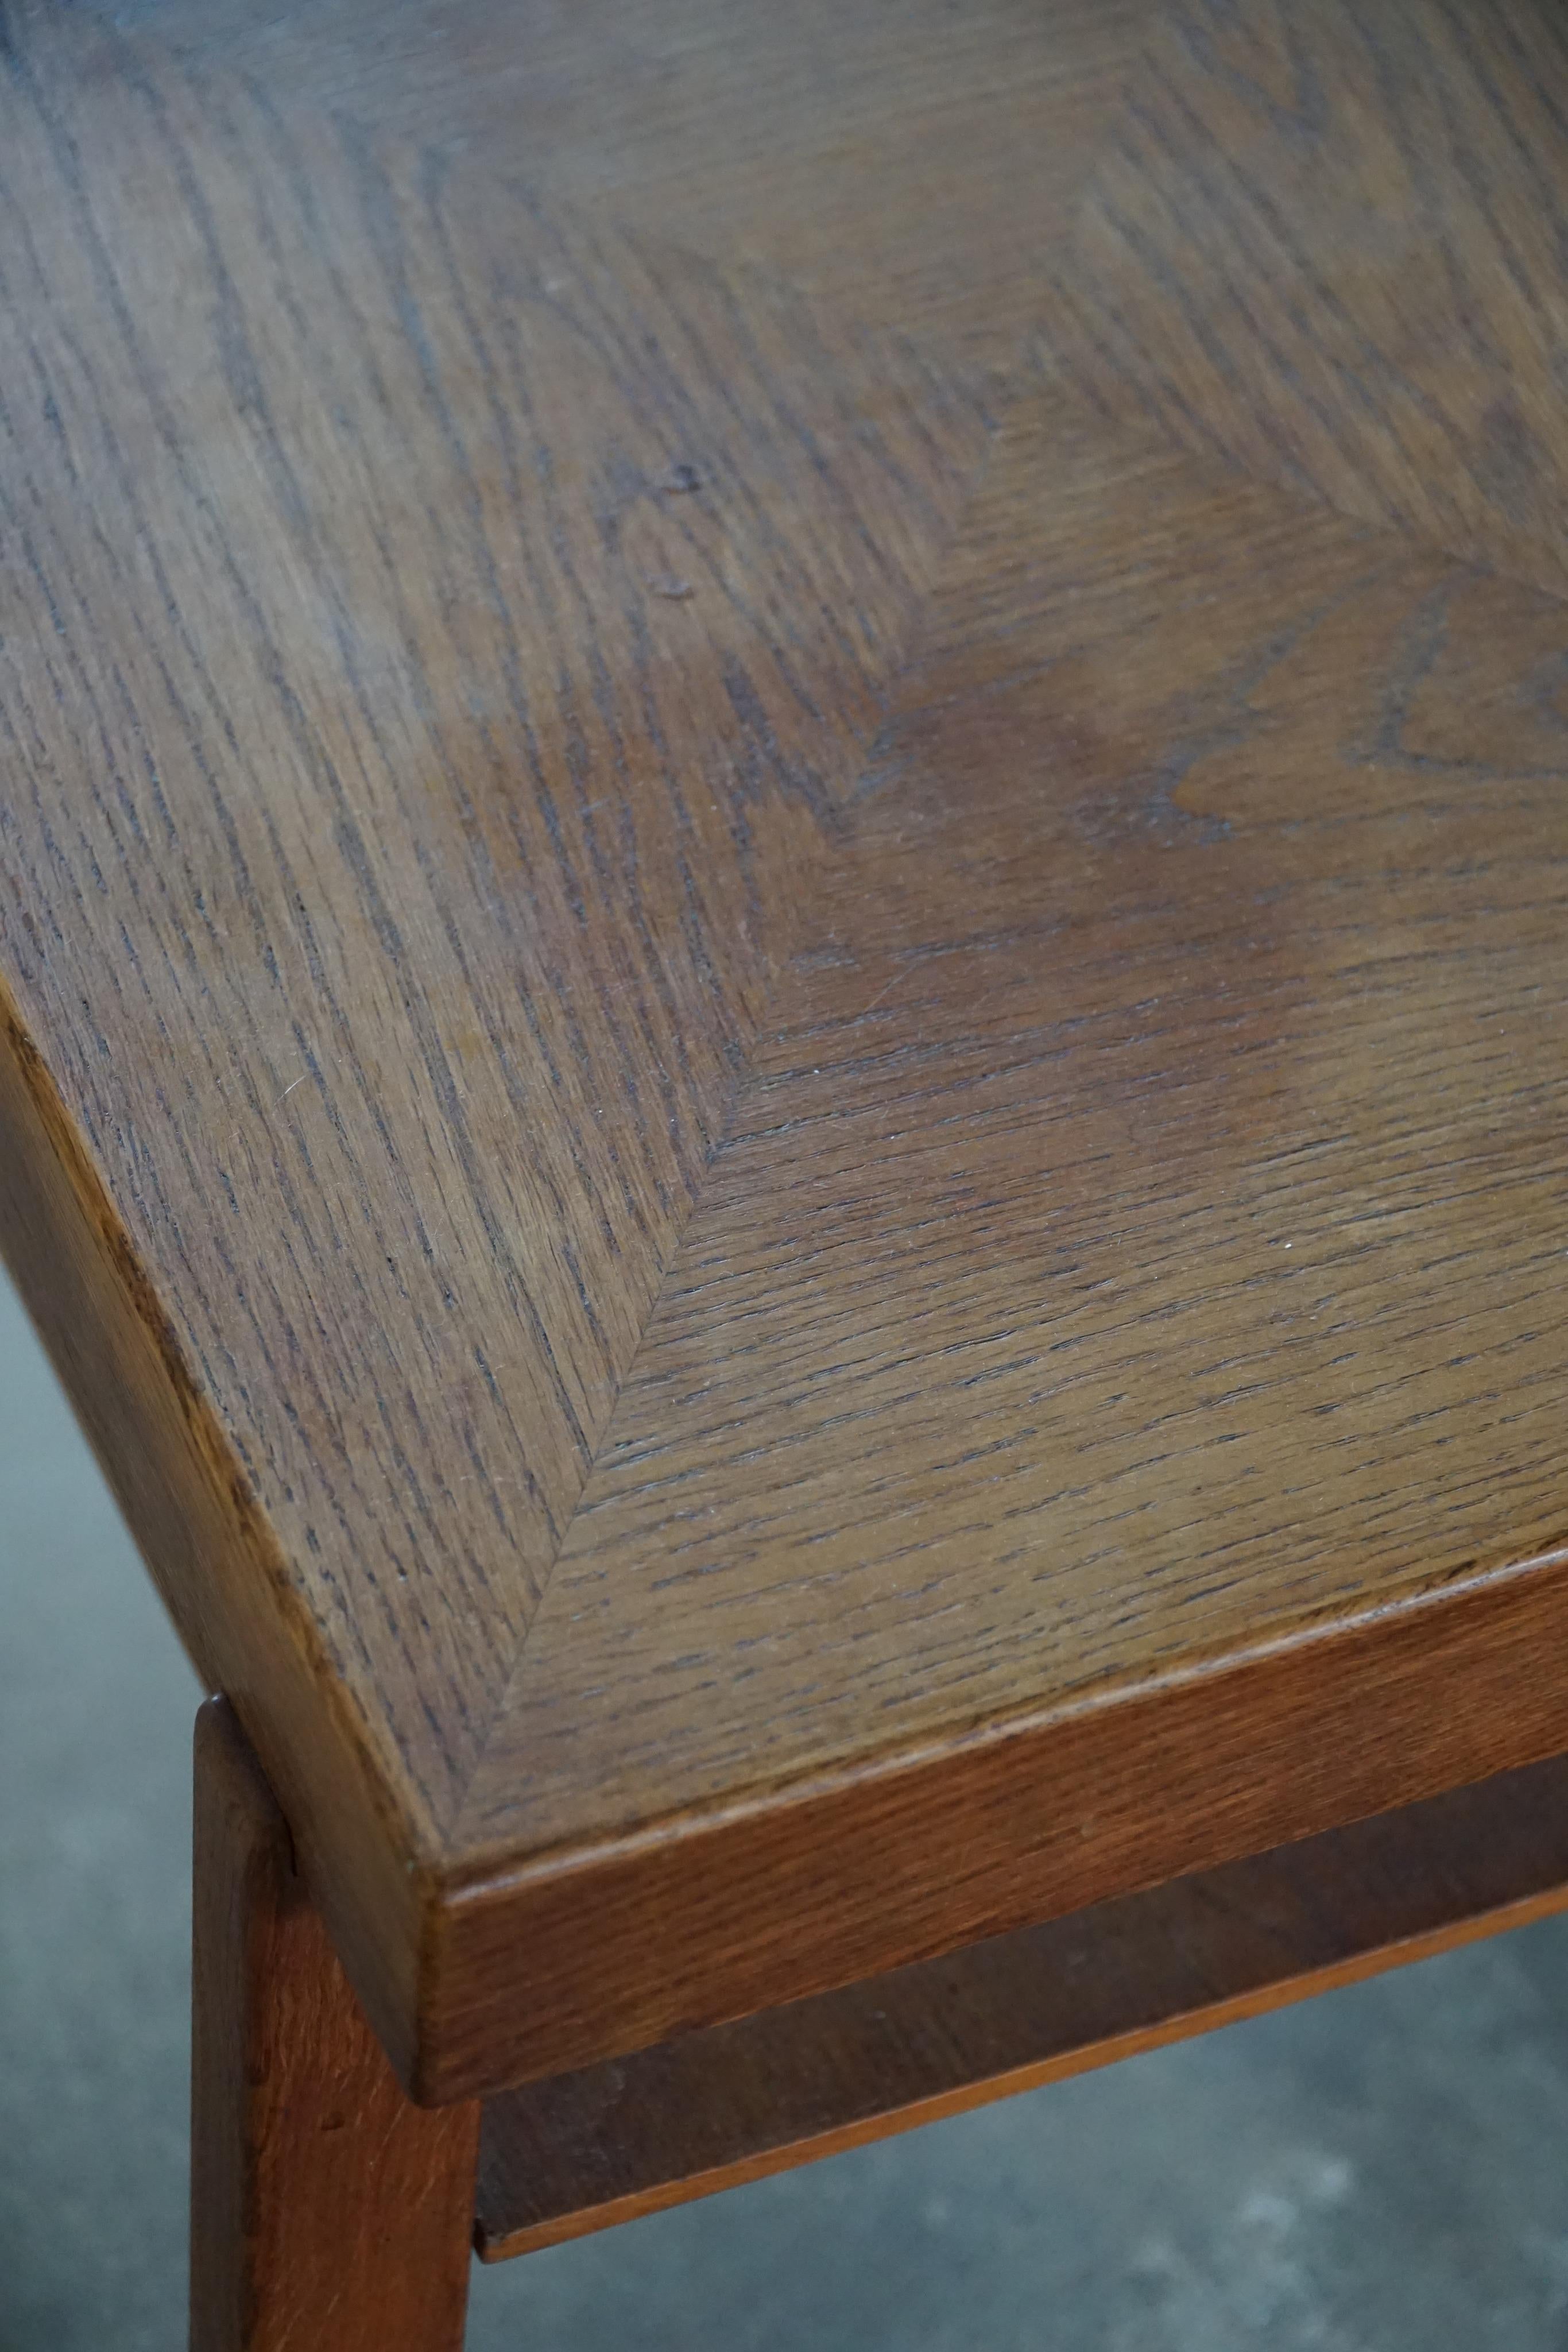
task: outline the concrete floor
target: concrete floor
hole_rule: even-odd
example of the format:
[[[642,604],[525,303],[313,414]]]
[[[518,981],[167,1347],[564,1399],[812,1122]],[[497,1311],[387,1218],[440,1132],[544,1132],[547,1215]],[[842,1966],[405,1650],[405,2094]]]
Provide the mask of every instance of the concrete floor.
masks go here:
[[[470,2342],[476,2352],[1558,2352],[1568,2346],[1568,1924],[1554,1922],[1222,2034],[476,2277]],[[182,2345],[186,2104],[188,1740],[197,1692],[13,1297],[0,1289],[0,2352],[172,2352]]]

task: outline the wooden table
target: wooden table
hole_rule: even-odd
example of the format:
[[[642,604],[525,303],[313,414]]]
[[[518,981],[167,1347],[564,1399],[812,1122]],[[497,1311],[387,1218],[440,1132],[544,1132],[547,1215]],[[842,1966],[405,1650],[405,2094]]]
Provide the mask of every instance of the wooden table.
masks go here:
[[[520,2251],[1260,2006],[1568,1901],[1568,37],[1552,0],[972,1],[718,0],[141,0],[117,10],[10,0],[0,73],[0,1217],[7,1256],[214,1701],[198,1737],[194,2325],[196,2352],[455,2347],[474,2229],[486,2256]]]

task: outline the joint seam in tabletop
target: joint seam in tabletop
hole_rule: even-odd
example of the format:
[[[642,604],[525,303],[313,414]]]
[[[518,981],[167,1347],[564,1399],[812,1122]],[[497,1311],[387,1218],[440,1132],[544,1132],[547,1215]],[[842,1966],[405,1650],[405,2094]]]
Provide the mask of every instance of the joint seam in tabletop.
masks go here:
[[[466,1770],[455,1785],[440,1827],[448,1834],[461,1819],[486,1759],[491,1734],[504,1716],[573,1522],[575,1502],[556,1534],[555,1546],[538,1584],[526,1623],[512,1650],[487,1717],[476,1732]],[[643,1320],[643,1339],[652,1324],[679,1256],[682,1240],[705,1187],[728,1146],[735,1116],[753,1072],[745,1061],[731,1071],[718,1128],[707,1149],[700,1183],[674,1234]],[[980,456],[970,475],[959,509],[930,552],[934,571],[958,538],[970,506],[978,492],[1010,407],[1023,396],[1024,387],[1014,370],[992,377],[995,399]],[[915,635],[877,690],[885,721],[900,682],[917,663],[921,608],[912,603],[908,616]],[[844,826],[853,828],[857,782],[874,765],[877,749],[875,733],[865,743],[840,814]],[[661,237],[655,249],[666,258],[688,257],[711,268],[712,256],[679,238]],[[599,1449],[584,1450],[577,1500],[587,1488],[612,1423],[614,1399],[611,1399]],[[768,1009],[777,995],[779,971],[772,970],[753,1048],[767,1034]],[[624,1389],[641,1358],[641,1339],[621,1375],[617,1392]],[[822,841],[818,860],[825,863],[842,848],[842,842]],[[788,293],[790,285],[765,270],[756,273]],[[727,600],[735,601],[734,587],[721,583]],[[531,191],[518,192],[532,207]],[[604,322],[619,335],[617,321]]]
[[[491,1736],[505,1715],[572,1524],[569,1517],[539,1586],[528,1621],[513,1651],[486,1723],[474,1748],[470,1767],[445,1824],[449,1831],[459,1820],[482,1771]],[[729,1146],[736,1115],[753,1073],[749,1066],[732,1073],[722,1124],[709,1150],[703,1171],[706,1185]],[[948,545],[956,541],[967,512],[980,489],[995,447],[1005,430],[1010,398],[999,402],[983,452],[969,481],[964,504],[948,532]],[[680,1243],[697,1203],[693,1201],[678,1232],[644,1318],[643,1338],[626,1367],[619,1386],[623,1391],[635,1372],[644,1342],[679,1258]],[[918,666],[920,628],[916,625],[915,640],[894,668],[882,691],[884,720],[889,715],[899,684]],[[768,1012],[777,998],[779,972],[773,971],[755,1043],[767,1037]],[[873,740],[865,747],[865,755],[856,773],[856,782],[875,768],[878,744]],[[844,803],[844,823],[852,829],[855,820],[856,787],[852,783]],[[598,1454],[585,1465],[579,1497],[588,1486]],[[607,1416],[601,1451],[613,1425],[612,1410]],[[821,855],[825,859],[834,853],[825,844]],[[1016,400],[1017,387],[1007,387]]]

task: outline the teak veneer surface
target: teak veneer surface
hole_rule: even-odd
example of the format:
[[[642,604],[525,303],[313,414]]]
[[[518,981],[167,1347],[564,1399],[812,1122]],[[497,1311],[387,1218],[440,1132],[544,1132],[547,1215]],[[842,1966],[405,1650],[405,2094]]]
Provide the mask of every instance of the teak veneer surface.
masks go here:
[[[1563,602],[1568,37],[1547,2],[832,7],[483,5],[70,8],[13,5],[0,66],[0,1095],[5,1247],[201,1671],[228,1694],[289,1816],[315,1895],[404,2080],[436,2099],[597,2061],[1406,1802],[1568,1746],[1563,1128],[1568,610]]]

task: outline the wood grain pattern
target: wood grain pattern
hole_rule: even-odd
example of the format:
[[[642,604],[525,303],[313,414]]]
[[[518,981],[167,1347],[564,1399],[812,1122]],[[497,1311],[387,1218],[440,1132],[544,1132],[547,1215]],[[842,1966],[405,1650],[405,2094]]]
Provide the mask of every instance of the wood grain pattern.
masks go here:
[[[298,1838],[304,1873],[396,2066],[432,2099],[578,2066],[1403,1803],[1568,1746],[1562,1477],[1564,728],[1557,331],[1563,44],[1542,4],[1028,8],[767,11],[747,0],[649,8],[145,5],[15,11],[0,93],[0,979],[4,1244],[203,1673],[229,1691]]]
[[[521,1633],[702,1168],[769,967],[779,893],[851,781],[927,542],[979,447],[979,421],[892,352],[829,354],[799,305],[737,302],[700,267],[564,243],[520,201],[459,243],[463,199],[328,134],[293,166],[259,100],[207,102],[125,77],[78,106],[41,89],[5,140],[13,258],[0,297],[26,335],[37,395],[15,413],[18,620],[5,695],[14,753],[34,774],[95,775],[61,835],[37,784],[9,806],[18,1002],[32,1026],[77,1027],[72,1089],[92,1144],[141,1188],[143,1251],[158,1295],[188,1303],[180,1333],[364,1709],[431,1832],[450,1806],[509,1643]],[[110,871],[105,953],[134,908],[148,936],[89,1033],[33,909]],[[100,362],[136,387],[111,416],[77,339],[105,315],[123,338]],[[99,226],[89,168],[138,184],[135,216]],[[679,373],[639,336],[633,281],[672,344],[701,355]],[[352,287],[351,332],[323,347],[310,326]],[[655,484],[694,451],[705,487],[683,500]],[[172,617],[163,635],[126,585],[141,574]]]
[[[574,1856],[559,1892],[540,1867],[454,1914],[452,1975],[473,1989],[433,2063],[455,2086],[502,2042],[521,2074],[616,2026],[623,2048],[766,2002],[772,1972],[804,1990],[1311,1830],[1563,1745],[1568,1708],[1543,1660],[1561,1635],[1563,1161],[1556,1145],[1565,985],[1559,946],[1568,820],[1541,686],[1565,642],[1557,602],[1397,548],[1177,456],[1113,446],[1046,402],[1009,420],[863,791],[855,842],[837,864],[634,1367],[470,1793],[462,1842]],[[1353,1635],[1196,1690],[1192,1672],[1339,1626]],[[1474,1647],[1448,1652],[1419,1595],[1475,1593]],[[1534,1555],[1542,1582],[1489,1611],[1491,1573]],[[528,1958],[508,1997],[497,1908]],[[604,1918],[586,1968],[570,1920]],[[1429,1686],[1404,1682],[1418,1644]]]
[[[1566,1532],[1558,1442],[1568,1297],[1560,1278],[1568,1176],[1560,1150],[1568,727],[1542,691],[1568,645],[1558,603],[1375,544],[1349,527],[1158,453],[1120,458],[1045,404],[1009,419],[865,782],[854,842],[834,865],[618,1408],[470,1797],[470,1823],[547,1845],[839,1759],[880,1718],[887,1746],[965,1713],[1008,1712],[1552,1546]]]
[[[5,304],[27,373],[7,413],[9,498],[5,949],[19,1031],[60,1041],[49,1063],[190,1383],[227,1441],[230,1481],[287,1561],[275,1587],[390,1795],[402,1861],[427,1871],[724,1116],[791,900],[877,724],[879,683],[985,440],[974,388],[942,383],[903,344],[823,324],[797,296],[735,286],[682,254],[557,226],[514,186],[461,185],[418,149],[382,155],[326,123],[284,124],[256,89],[207,83],[64,35],[20,58],[4,93]],[[334,1896],[345,1867],[319,1789],[225,1601],[161,1514],[137,1524],[204,1675],[234,1692]],[[378,1916],[355,1969],[373,2002],[381,1946],[418,1933]],[[47,1332],[56,1273],[22,1258],[20,1276]],[[133,1427],[110,1469],[133,1508],[141,1448]],[[80,986],[97,937],[104,1002]]]
[[[472,2105],[430,2114],[410,2105],[394,2078],[295,1872],[288,1830],[226,1703],[213,1699],[199,1713],[196,1741],[191,2352],[461,2352],[468,2285],[478,2112]]]
[[[260,15],[244,0],[138,0],[114,16],[155,32],[200,69],[214,66],[266,85],[280,106],[311,106],[518,171],[544,195],[638,222],[695,250],[759,262],[868,320],[916,335],[925,346],[1008,364],[1041,313],[1054,228],[1064,226],[1151,10],[1145,0],[1053,0],[1047,16],[1018,0],[902,0],[896,25],[882,10],[811,0],[773,12],[741,0],[581,0],[567,10],[531,0],[394,0],[374,11],[374,39],[367,41],[364,0],[286,1]]]
[[[1562,161],[1568,112],[1568,43],[1560,10],[1531,0],[1473,10],[1458,0],[1305,0],[1234,8],[1225,0],[1176,0],[1161,15],[1088,185],[1074,236],[1053,268],[1053,300],[1040,322],[1041,352],[1110,416],[1155,419],[1176,438],[1375,521],[1391,523],[1562,590],[1568,514],[1559,418],[1568,350],[1559,291],[1568,247],[1568,187]]]
[[[1568,1763],[1559,1759],[1488,1782],[857,1985],[486,2102],[477,2200],[477,2243],[485,2260],[504,2260],[1134,2054],[1543,1916],[1568,1905]]]

